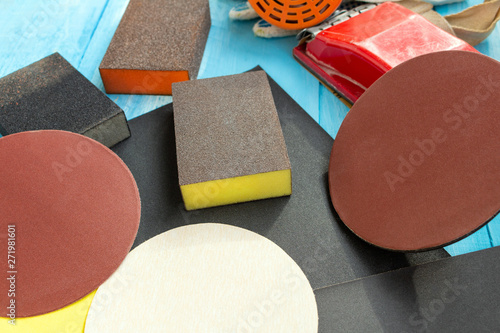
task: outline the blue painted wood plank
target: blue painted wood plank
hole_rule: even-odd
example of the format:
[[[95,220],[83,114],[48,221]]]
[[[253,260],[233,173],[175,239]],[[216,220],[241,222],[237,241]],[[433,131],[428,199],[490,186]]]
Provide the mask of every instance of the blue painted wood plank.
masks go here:
[[[435,6],[435,10],[442,15],[448,15],[457,13],[472,6],[484,2],[480,0],[467,0],[465,1],[457,2],[452,4],[446,5]]]
[[[500,215],[498,215],[488,223],[487,227],[489,232],[491,244],[493,246],[500,246]]]
[[[344,118],[347,114],[349,108],[345,105],[337,98],[327,89],[323,86],[322,84],[320,88],[319,101],[320,110],[319,115],[319,124],[334,138],[335,138],[342,122]]]
[[[449,254],[453,256],[463,254],[480,250],[492,247],[489,233],[488,226],[485,226],[479,230],[468,237],[460,241],[445,247],[445,249]]]
[[[77,1],[63,0],[44,0],[40,1],[32,1],[0,2],[0,56],[0,76],[3,76],[32,63],[58,50],[72,65],[78,65],[92,36],[92,32],[100,17],[106,2],[101,0],[86,1],[82,0]]]

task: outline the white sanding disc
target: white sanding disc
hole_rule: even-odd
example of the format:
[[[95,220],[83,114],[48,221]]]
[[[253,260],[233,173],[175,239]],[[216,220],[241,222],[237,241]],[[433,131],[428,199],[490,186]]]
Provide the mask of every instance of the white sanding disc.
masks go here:
[[[232,332],[236,333],[263,332],[298,332],[305,333],[318,331],[318,312],[313,291],[306,277],[298,266],[283,250],[266,238],[241,228],[219,224],[198,224],[178,228],[159,235],[142,244],[131,252],[114,275],[99,288],[88,313],[85,332]]]

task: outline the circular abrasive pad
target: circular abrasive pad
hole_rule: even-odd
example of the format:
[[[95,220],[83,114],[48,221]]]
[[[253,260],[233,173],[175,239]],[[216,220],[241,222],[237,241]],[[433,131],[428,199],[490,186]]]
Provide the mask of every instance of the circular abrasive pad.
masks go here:
[[[258,15],[266,21],[271,24],[284,29],[301,29],[314,26],[320,23],[330,16],[340,4],[342,0],[249,0],[249,2]]]
[[[329,183],[332,202],[342,221],[357,235],[368,242],[386,249],[405,251],[417,251],[443,246],[466,236],[481,227],[496,215],[500,208],[500,63],[484,55],[462,51],[446,51],[421,56],[408,61],[391,70],[372,85],[350,110],[340,128],[332,149],[329,171]]]
[[[16,317],[34,316],[54,311],[74,302],[96,289],[116,270],[132,246],[139,225],[140,215],[140,200],[138,190],[132,175],[120,158],[105,146],[89,138],[69,132],[51,130],[28,132],[9,135],[0,139],[0,253],[0,264],[4,272],[13,270],[13,280],[0,279],[0,291],[15,290]],[[10,303],[10,297],[1,297],[0,305],[4,310]],[[9,261],[7,255],[8,241],[14,245]],[[15,236],[14,244],[10,239]]]
[[[104,332],[141,332],[146,327],[151,332],[317,332],[318,326],[318,317],[315,299],[311,286],[303,273],[294,261],[274,243],[255,233],[233,226],[207,223],[181,227],[159,235],[142,244],[131,252],[114,275],[99,288],[89,310],[85,328],[85,333]]]

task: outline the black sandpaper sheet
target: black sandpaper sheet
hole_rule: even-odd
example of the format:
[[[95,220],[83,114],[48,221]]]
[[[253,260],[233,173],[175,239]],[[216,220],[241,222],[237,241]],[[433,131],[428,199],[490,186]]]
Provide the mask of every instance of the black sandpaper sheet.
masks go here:
[[[319,332],[466,332],[498,332],[500,324],[500,246],[485,250],[442,260],[418,266],[410,267],[333,286],[315,291],[319,314]]]
[[[5,135],[26,131],[51,129],[68,131],[82,134],[96,140],[109,147],[129,137],[130,133],[124,111],[89,81],[58,53],[55,53],[0,79],[0,134]]]
[[[396,269],[449,256],[443,249],[415,254],[394,253],[374,247],[361,240],[345,227],[335,214],[329,197],[327,178],[329,158],[333,140],[304,110],[270,78],[270,83],[288,151],[292,169],[293,194],[289,197],[276,198],[187,212],[184,207],[178,182],[172,104],[163,107],[129,121],[132,137],[112,148],[127,164],[135,177],[141,195],[142,209],[141,222],[134,247],[162,232],[184,225],[209,222],[230,224],[254,231],[272,240],[292,257],[303,270],[314,289]]]

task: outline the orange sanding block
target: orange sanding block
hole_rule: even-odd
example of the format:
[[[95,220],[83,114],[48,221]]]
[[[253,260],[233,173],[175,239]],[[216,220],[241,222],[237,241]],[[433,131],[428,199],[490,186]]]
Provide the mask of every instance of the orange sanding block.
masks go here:
[[[99,68],[106,92],[112,94],[147,94],[170,95],[172,83],[196,78],[210,27],[210,16],[208,0],[167,0],[163,1],[147,0],[131,0],[110,44]]]
[[[259,71],[237,75],[178,83],[173,85],[174,116],[179,182],[186,209],[190,210],[281,196],[290,195],[292,190],[291,179],[291,169],[285,142],[268,80],[265,72]]]

